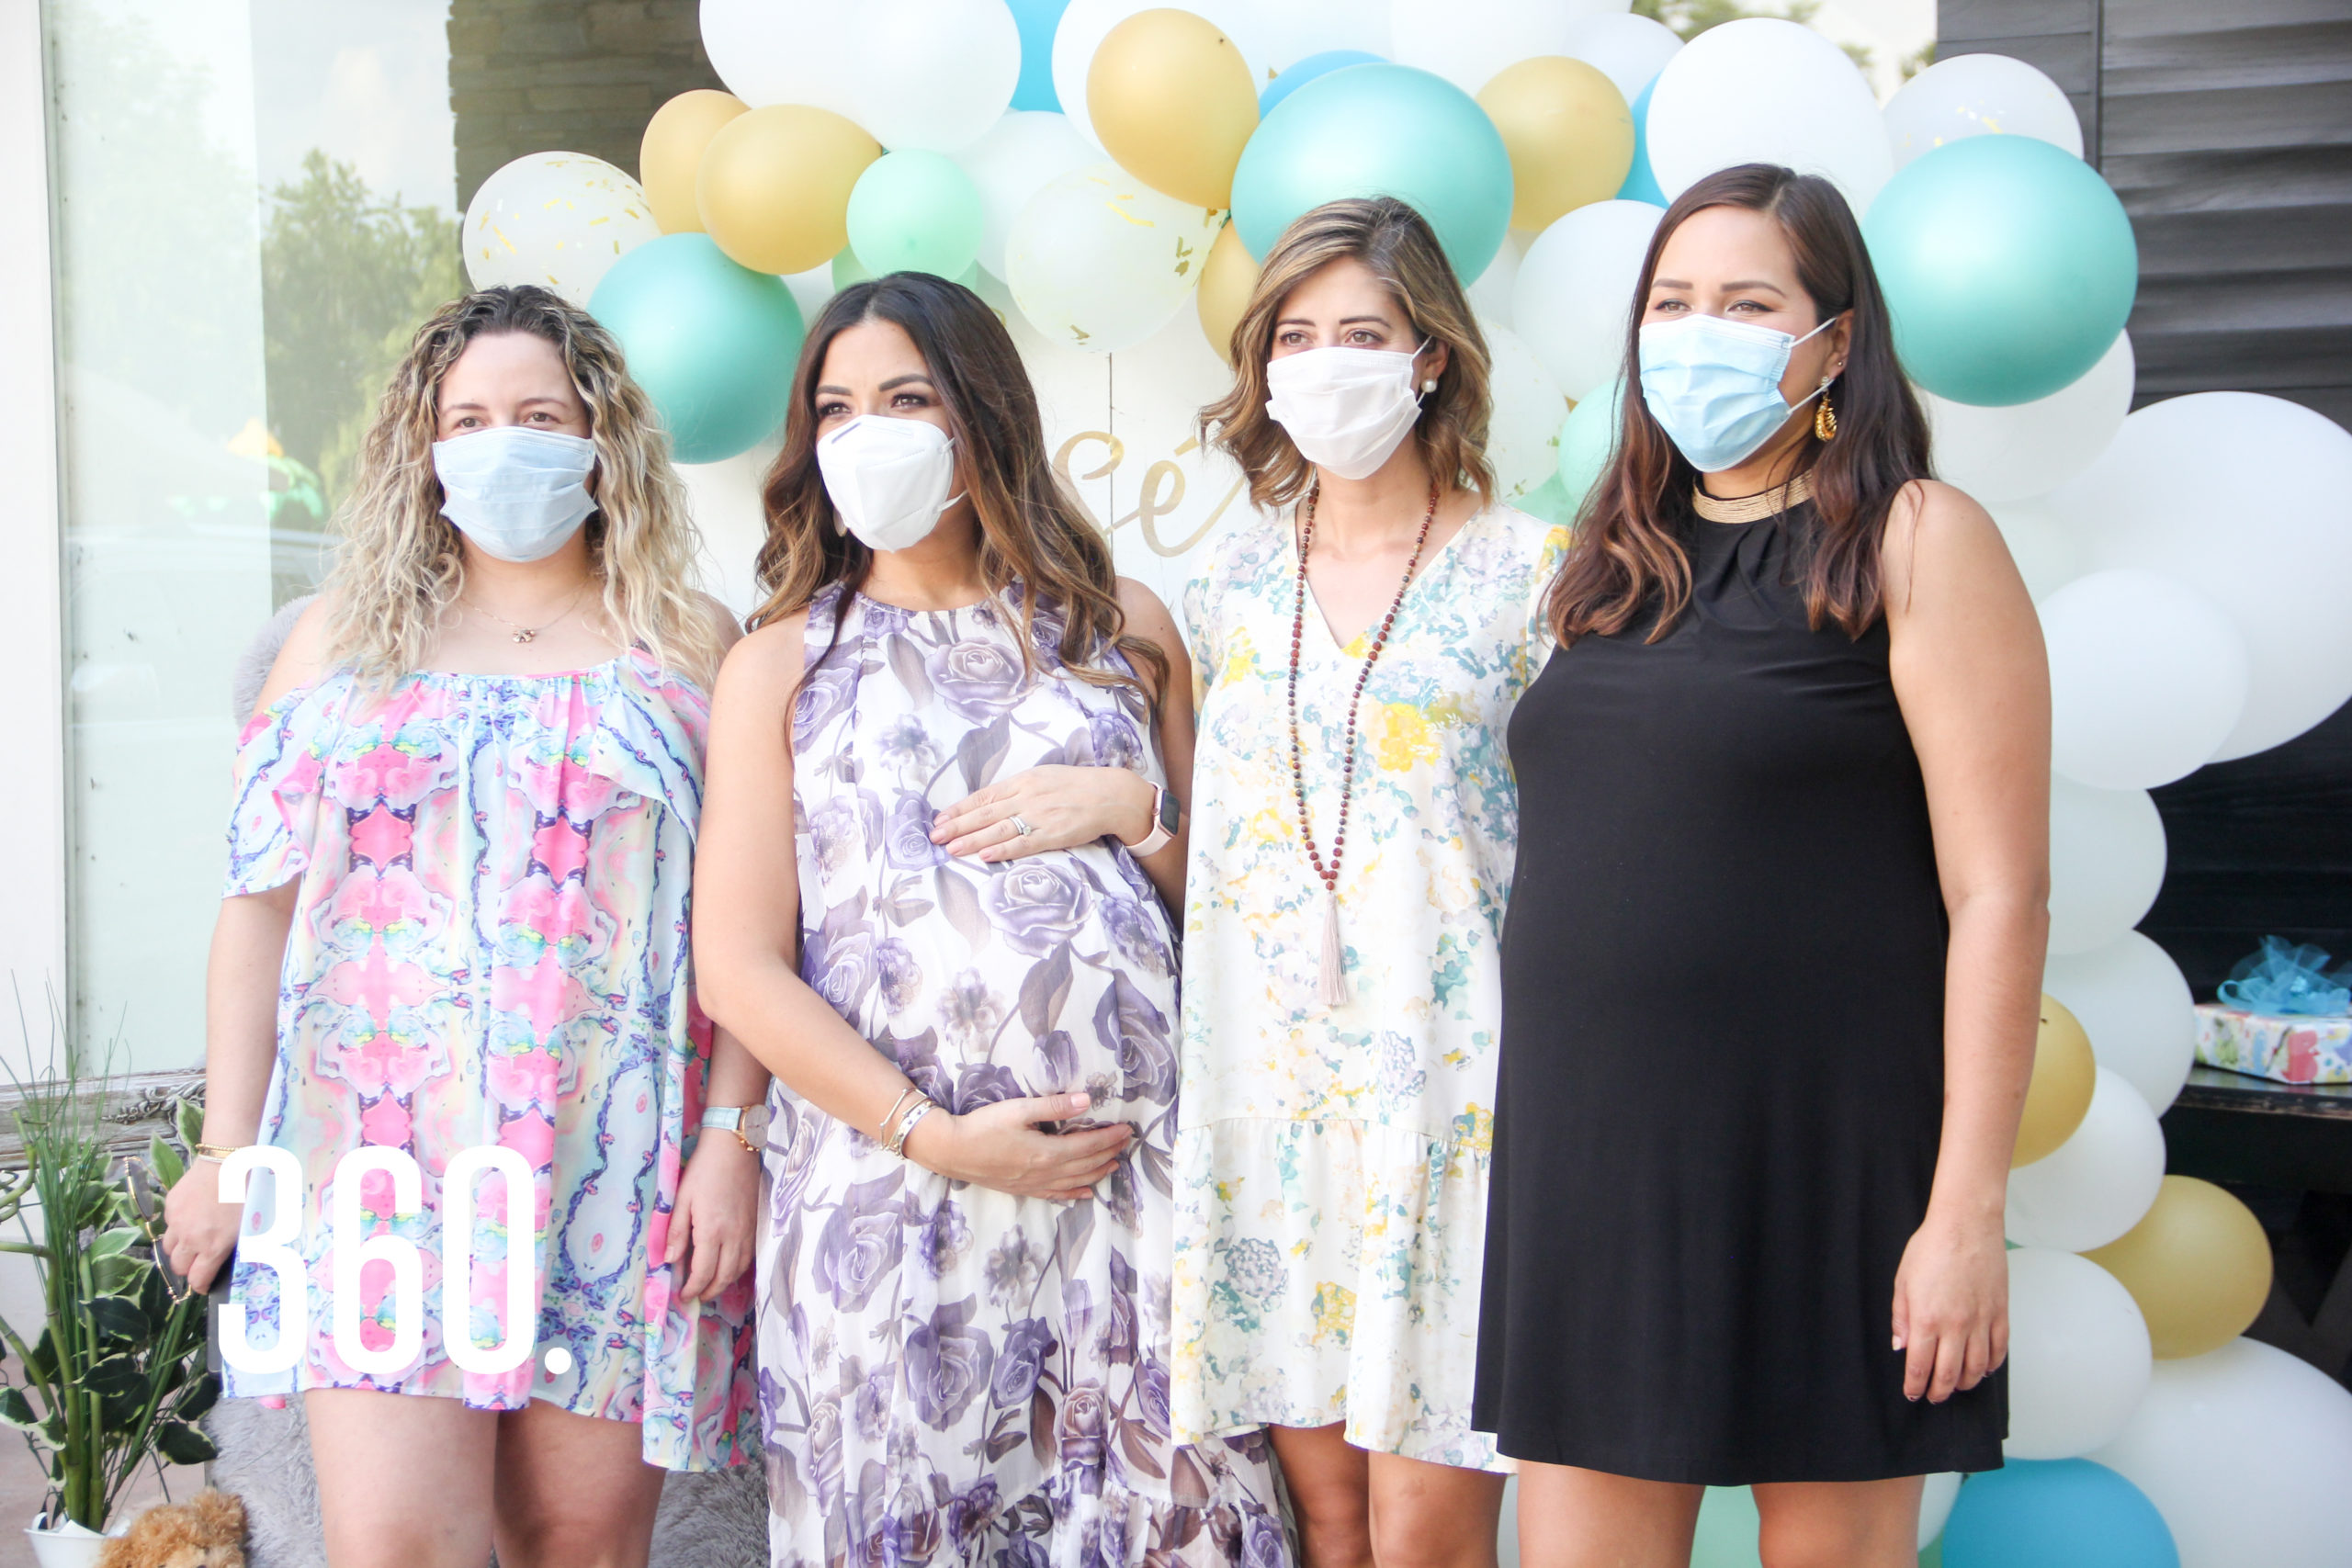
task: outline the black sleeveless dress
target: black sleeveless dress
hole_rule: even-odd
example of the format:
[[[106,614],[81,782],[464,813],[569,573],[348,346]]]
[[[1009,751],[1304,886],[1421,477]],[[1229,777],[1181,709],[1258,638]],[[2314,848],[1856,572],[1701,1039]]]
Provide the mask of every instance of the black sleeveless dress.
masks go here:
[[[1928,1204],[1940,1130],[1946,923],[1921,773],[1892,687],[1883,621],[1857,641],[1833,625],[1810,629],[1792,569],[1815,514],[1804,504],[1742,525],[1683,518],[1694,599],[1664,640],[1645,644],[1650,626],[1560,649],[1518,705],[1508,732],[1521,807],[1517,867],[1502,945],[1503,1030],[1473,1422],[1512,1457],[1658,1481],[1715,1484],[1863,1480],[1997,1467],[2007,1415],[2003,1374],[1938,1406],[1905,1400],[1889,1325],[1894,1273]]]

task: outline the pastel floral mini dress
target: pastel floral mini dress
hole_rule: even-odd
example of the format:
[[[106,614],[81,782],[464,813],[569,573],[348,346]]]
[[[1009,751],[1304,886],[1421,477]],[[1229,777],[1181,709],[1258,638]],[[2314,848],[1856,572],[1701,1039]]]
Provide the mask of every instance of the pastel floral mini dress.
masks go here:
[[[258,1140],[292,1153],[305,1178],[296,1248],[307,1269],[309,1345],[288,1374],[226,1373],[234,1396],[345,1388],[450,1397],[483,1410],[514,1410],[537,1398],[576,1414],[642,1423],[644,1460],[663,1469],[710,1470],[753,1457],[751,1280],[701,1304],[680,1304],[664,1255],[688,1128],[698,1122],[711,1036],[689,996],[688,893],[707,716],[704,694],[635,651],[589,671],[526,677],[413,672],[379,695],[345,670],[285,695],[248,724],[237,757],[226,895],[257,894],[300,879],[278,999],[278,1045]],[[343,1356],[335,1325],[338,1164],[365,1147],[404,1151],[421,1170],[421,1207],[409,1212],[387,1172],[361,1177],[356,1235],[413,1246],[421,1262],[421,1344],[403,1366],[363,1372]],[[494,1145],[518,1155],[532,1176],[528,1220],[511,1213],[502,1179],[476,1179],[469,1302],[445,1299],[444,1171],[461,1151]],[[506,1341],[510,1226],[523,1222],[537,1282],[532,1355],[509,1373],[466,1371],[449,1358],[447,1339],[462,1327],[479,1349]],[[368,1261],[358,1271],[362,1353],[389,1354],[403,1311],[390,1263]],[[279,1273],[253,1261],[244,1246],[231,1286],[257,1347],[274,1344],[279,1324]],[[256,1177],[244,1224],[248,1240],[276,1221],[271,1181]]]
[[[1339,900],[1349,1001],[1325,1008],[1318,985],[1327,897],[1299,834],[1288,743],[1290,650],[1299,561],[1291,517],[1265,517],[1221,542],[1184,600],[1200,721],[1188,878],[1173,1294],[1176,1430],[1189,1438],[1261,1426],[1343,1426],[1347,1441],[1370,1450],[1473,1469],[1513,1468],[1470,1423],[1500,1014],[1498,939],[1520,826],[1504,727],[1547,651],[1542,601],[1567,543],[1566,531],[1501,506],[1476,514],[1422,565],[1363,690]],[[1300,646],[1297,703],[1306,801],[1327,857],[1338,825],[1347,708],[1373,630],[1340,647],[1310,595]]]
[[[1061,1204],[952,1181],[885,1151],[871,1126],[849,1126],[775,1087],[759,1274],[759,1376],[775,1565],[967,1563],[975,1568],[1105,1568],[1220,1563],[1280,1568],[1289,1558],[1267,1439],[1258,1432],[1190,1448],[1171,1440],[1169,1268],[1176,1094],[1176,963],[1171,928],[1149,879],[1112,840],[993,863],[949,856],[928,837],[935,811],[992,782],[1048,762],[1127,768],[1162,778],[1141,695],[1074,679],[1058,663],[1059,619],[1040,605],[1024,665],[1017,610],[1001,602],[914,613],[833,588],[811,604],[792,737],[805,979],[940,1107],[959,1113],[1009,1099],[1084,1089],[1094,1098],[1088,1122],[1129,1122],[1138,1134],[1091,1199]]]

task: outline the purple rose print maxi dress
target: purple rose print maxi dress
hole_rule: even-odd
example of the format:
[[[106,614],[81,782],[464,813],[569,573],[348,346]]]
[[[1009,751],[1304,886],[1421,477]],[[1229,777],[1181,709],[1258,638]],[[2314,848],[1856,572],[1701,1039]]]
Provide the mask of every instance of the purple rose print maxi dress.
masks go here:
[[[1176,994],[1172,931],[1150,882],[1112,840],[991,864],[946,857],[927,837],[934,811],[992,781],[1046,762],[1121,766],[1161,777],[1140,696],[1069,678],[1057,661],[1059,624],[1041,609],[1025,675],[1016,619],[999,604],[912,613],[831,589],[813,604],[793,736],[804,977],[939,1105],[958,1112],[1010,1098],[1086,1089],[1096,1119],[1129,1121],[1139,1134],[1092,1200],[1068,1205],[956,1183],[886,1153],[873,1137],[776,1089],[758,1273],[759,1366],[775,1563],[1059,1568],[1238,1562],[1277,1568],[1288,1558],[1264,1434],[1182,1448],[1170,1440],[1169,1379]]]

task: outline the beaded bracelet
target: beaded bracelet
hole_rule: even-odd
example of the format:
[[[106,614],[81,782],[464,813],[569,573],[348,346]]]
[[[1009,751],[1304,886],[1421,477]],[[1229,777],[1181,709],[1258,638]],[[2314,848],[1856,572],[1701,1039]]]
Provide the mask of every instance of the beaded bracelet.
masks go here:
[[[890,1154],[905,1159],[904,1145],[914,1126],[937,1106],[925,1097],[910,1107],[898,1122],[885,1146]]]

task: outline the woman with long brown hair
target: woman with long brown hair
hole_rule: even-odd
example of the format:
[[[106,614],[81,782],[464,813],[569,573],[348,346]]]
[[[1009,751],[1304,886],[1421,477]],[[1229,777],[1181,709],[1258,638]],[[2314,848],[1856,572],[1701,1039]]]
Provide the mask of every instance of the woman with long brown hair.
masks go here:
[[[1854,218],[1833,185],[1770,165],[1743,165],[1693,184],[1661,218],[1633,302],[1619,441],[1548,606],[1560,643],[1510,730],[1524,814],[1503,963],[1504,1041],[1478,1368],[1476,1419],[1521,1465],[1521,1543],[1530,1568],[1685,1563],[1703,1484],[1754,1484],[1769,1567],[1908,1568],[1924,1473],[1997,1467],[2005,1425],[2005,1182],[2032,1051],[2046,922],[2049,701],[2035,612],[1988,516],[1964,495],[1930,479],[1926,424],[1894,359],[1887,314]]]
[[[1336,201],[1303,215],[1271,250],[1233,338],[1234,389],[1202,416],[1210,436],[1243,468],[1261,517],[1223,540],[1186,598],[1201,726],[1187,920],[1176,1275],[1178,1430],[1202,1434],[1272,1426],[1311,1568],[1492,1564],[1506,1462],[1468,1422],[1498,1019],[1497,947],[1518,818],[1503,728],[1544,649],[1541,600],[1566,535],[1491,500],[1487,347],[1430,225],[1400,200]]]
[[[223,1359],[231,1395],[303,1395],[328,1557],[339,1568],[476,1568],[490,1557],[522,1566],[644,1564],[665,1472],[742,1463],[752,1387],[749,1289],[759,1167],[746,1142],[715,1126],[761,1099],[766,1075],[693,1010],[686,925],[708,687],[734,623],[691,585],[698,542],[654,412],[600,325],[546,289],[526,286],[466,295],[420,326],[369,426],[334,571],[278,655],[236,756],[229,873],[209,965],[205,1141],[168,1199],[164,1251],[199,1291],[239,1248],[230,1297],[276,1370],[230,1345]],[[220,1201],[226,1162],[274,1164],[243,1203]],[[469,1295],[442,1267],[471,1257]],[[385,1285],[404,1252],[413,1286]]]
[[[1263,1436],[1179,1445],[1170,1428],[1167,1264],[1176,1092],[1174,933],[1192,748],[1186,657],[1167,614],[1147,589],[1114,575],[1108,544],[1051,472],[1035,398],[1002,322],[974,293],[928,275],[898,274],[849,288],[831,300],[805,344],[784,447],[769,477],[760,579],[769,597],[720,673],[697,886],[700,979],[707,1004],[775,1075],[759,1282],[761,1392],[775,1562],[1211,1563],[1280,1568],[1285,1543]]]

